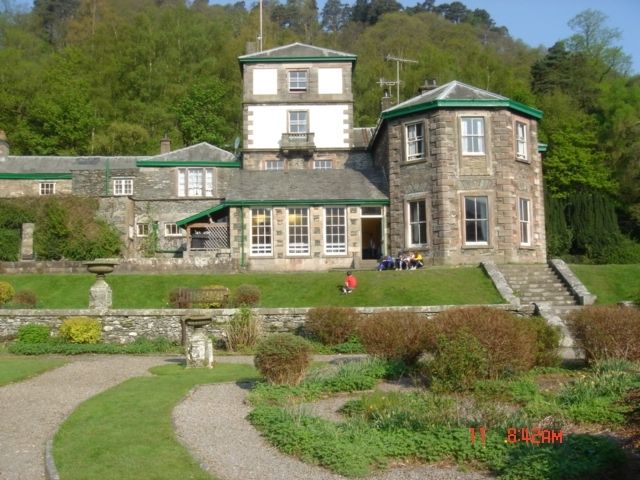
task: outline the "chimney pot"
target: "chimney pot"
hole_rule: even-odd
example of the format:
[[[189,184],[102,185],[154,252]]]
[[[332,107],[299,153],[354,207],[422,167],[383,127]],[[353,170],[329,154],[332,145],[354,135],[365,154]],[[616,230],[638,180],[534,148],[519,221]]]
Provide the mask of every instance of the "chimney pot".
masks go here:
[[[437,83],[435,79],[429,79],[425,80],[424,84],[419,87],[419,93],[422,94],[435,89],[437,88]]]

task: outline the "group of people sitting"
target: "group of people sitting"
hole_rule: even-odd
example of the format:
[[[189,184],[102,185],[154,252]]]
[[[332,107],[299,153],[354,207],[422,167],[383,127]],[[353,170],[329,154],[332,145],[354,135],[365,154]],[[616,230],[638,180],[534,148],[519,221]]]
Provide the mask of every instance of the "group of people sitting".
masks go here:
[[[407,252],[399,252],[398,256],[394,258],[392,255],[388,255],[380,261],[377,267],[377,271],[388,270],[413,270],[421,268],[425,265],[421,253]]]

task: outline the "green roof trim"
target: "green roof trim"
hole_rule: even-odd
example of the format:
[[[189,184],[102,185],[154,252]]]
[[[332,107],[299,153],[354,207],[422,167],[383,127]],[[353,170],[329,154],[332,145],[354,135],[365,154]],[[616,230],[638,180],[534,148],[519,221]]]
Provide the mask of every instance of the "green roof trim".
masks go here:
[[[136,161],[136,167],[186,167],[190,166],[209,167],[236,168],[241,168],[241,162],[237,161],[230,162],[218,161],[198,161],[194,160],[184,161],[169,161],[147,160],[140,160]]]
[[[518,111],[526,115],[537,119],[541,119],[543,115],[542,111],[515,101],[507,99],[503,100],[493,99],[473,99],[457,100],[443,99],[441,100],[436,100],[385,111],[381,115],[383,119],[389,119],[423,111],[439,108],[506,108]]]
[[[201,218],[229,207],[270,207],[300,205],[310,206],[325,205],[345,205],[349,206],[358,205],[363,205],[367,206],[374,205],[389,205],[389,199],[298,199],[294,200],[234,200],[226,201],[220,204],[176,222],[180,228]]]
[[[68,180],[72,179],[72,173],[0,173],[0,179],[11,180],[19,180],[23,179],[32,180]]]
[[[538,152],[542,153],[547,152],[548,146],[548,144],[543,143],[539,143],[538,146]]]
[[[292,57],[285,56],[281,57],[264,57],[242,58],[239,59],[240,64],[249,63],[295,63],[318,62],[341,62],[348,61],[354,63],[356,62],[357,58],[356,56],[318,56]]]

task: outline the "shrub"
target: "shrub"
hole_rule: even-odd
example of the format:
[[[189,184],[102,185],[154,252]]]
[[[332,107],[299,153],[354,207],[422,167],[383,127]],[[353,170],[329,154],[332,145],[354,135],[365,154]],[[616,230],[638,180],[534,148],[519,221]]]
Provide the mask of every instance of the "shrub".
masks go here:
[[[324,344],[333,346],[344,343],[353,335],[356,329],[358,314],[354,309],[348,308],[327,306],[310,309],[307,314],[307,318],[304,329]]]
[[[244,305],[254,307],[259,305],[261,298],[261,293],[258,287],[254,285],[247,284],[243,284],[238,286],[235,292],[234,297],[234,306],[239,307]]]
[[[279,384],[298,385],[303,378],[311,358],[311,345],[301,337],[286,333],[284,334],[274,334],[270,335],[258,343],[254,362],[256,367],[260,372],[270,383]]]
[[[576,311],[567,319],[567,323],[578,345],[584,349],[587,361],[601,360],[615,358],[621,358],[633,361],[640,361],[640,309],[609,306],[589,306]]]
[[[437,338],[434,358],[429,364],[429,370],[432,376],[433,385],[437,390],[458,391],[470,390],[476,381],[487,377],[489,356],[486,349],[474,335],[464,329],[457,332],[450,338],[443,336]]]
[[[443,335],[451,339],[460,331],[464,329],[470,334],[475,337],[486,350],[488,355],[487,377],[495,379],[528,370],[535,365],[537,333],[524,320],[516,317],[505,311],[486,307],[472,307],[451,309],[440,313],[436,316],[437,335]],[[432,348],[436,347],[432,342]]]
[[[429,339],[433,337],[433,322],[414,313],[388,311],[374,314],[362,319],[358,324],[358,334],[366,352],[372,355],[389,360],[401,360],[408,365],[415,364],[428,345]]]
[[[561,362],[561,358],[558,351],[559,342],[561,337],[560,328],[548,324],[543,317],[537,316],[526,321],[536,334],[536,348],[535,365],[538,366],[550,367],[559,366]]]
[[[70,317],[65,319],[60,327],[59,332],[61,338],[72,343],[85,344],[94,344],[99,342],[101,338],[101,324],[97,319],[88,317]]]
[[[30,344],[47,343],[50,337],[50,327],[46,325],[30,323],[19,327],[17,335],[18,341],[22,343]]]
[[[260,335],[260,325],[259,321],[250,308],[244,306],[239,308],[225,328],[225,342],[226,348],[230,351],[237,351],[242,349],[253,348],[256,344]]]
[[[14,296],[15,292],[14,288],[12,287],[10,283],[4,281],[0,281],[0,306],[1,306],[11,301]]]
[[[15,293],[12,303],[16,306],[21,306],[30,308],[34,308],[37,303],[37,297],[34,291],[28,290],[20,290]]]
[[[12,229],[4,227],[0,225],[0,261],[16,261],[19,259],[20,251],[21,233],[19,229]]]

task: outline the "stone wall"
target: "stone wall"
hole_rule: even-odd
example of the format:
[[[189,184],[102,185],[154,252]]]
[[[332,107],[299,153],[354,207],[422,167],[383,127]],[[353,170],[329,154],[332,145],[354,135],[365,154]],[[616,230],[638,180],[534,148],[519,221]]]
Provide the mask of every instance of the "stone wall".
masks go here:
[[[40,196],[40,183],[50,183],[55,184],[55,195],[68,194],[72,194],[72,181],[68,179],[41,180],[36,179],[0,179],[0,198],[23,197],[35,197]]]
[[[140,337],[154,338],[160,336],[179,342],[182,338],[181,320],[189,316],[212,315],[213,323],[206,327],[208,333],[221,338],[224,326],[236,312],[236,309],[205,310],[199,309],[189,309],[108,310],[100,312],[91,309],[73,310],[18,310],[0,309],[0,338],[14,337],[21,325],[32,323],[49,325],[55,333],[64,319],[73,316],[87,316],[99,319],[102,323],[103,341],[113,343],[124,343],[131,342]],[[304,325],[309,308],[292,308],[274,309],[259,308],[252,310],[262,322],[264,332],[294,332]],[[356,308],[361,314],[368,315],[384,311],[416,312],[430,319],[439,312],[460,306],[426,306],[424,307],[394,307],[376,308],[368,307]],[[510,311],[521,316],[530,316],[534,313],[532,307],[516,307],[509,305],[493,305],[494,308]]]

